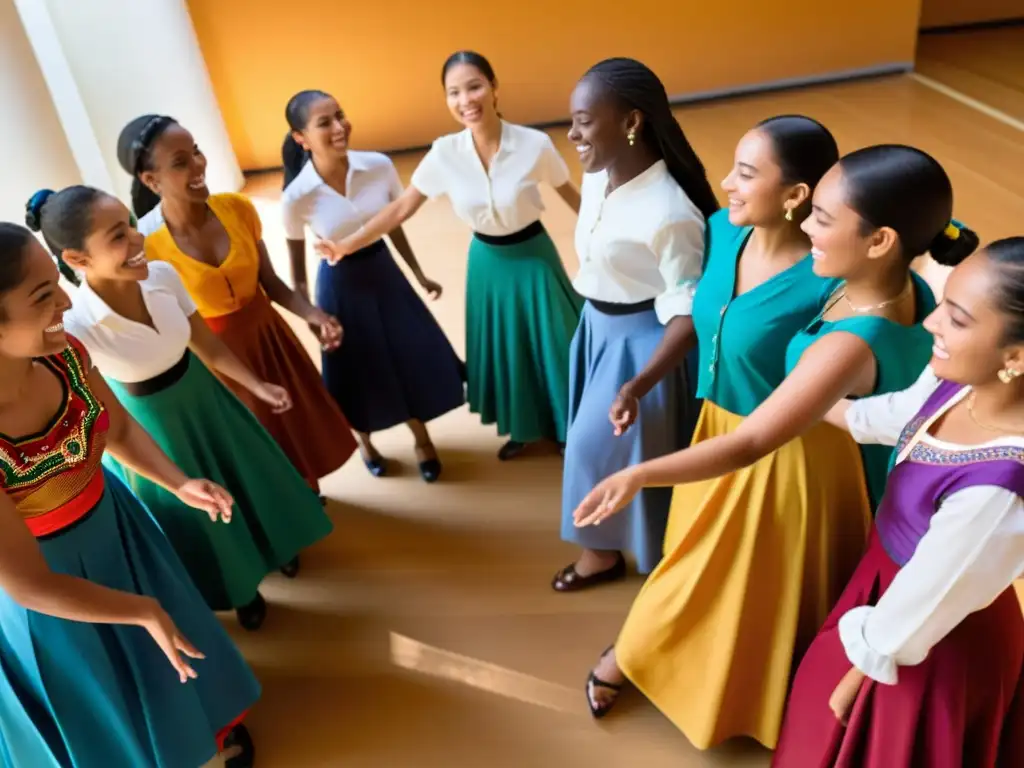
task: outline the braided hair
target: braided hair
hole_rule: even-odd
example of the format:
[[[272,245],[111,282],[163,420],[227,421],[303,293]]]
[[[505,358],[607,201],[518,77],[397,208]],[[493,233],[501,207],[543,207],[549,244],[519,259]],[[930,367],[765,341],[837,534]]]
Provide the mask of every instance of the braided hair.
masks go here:
[[[117,155],[118,161],[124,171],[133,177],[131,192],[132,209],[137,217],[141,218],[159,205],[160,197],[140,181],[140,174],[144,171],[152,170],[151,149],[156,140],[171,126],[177,124],[176,119],[166,116],[149,114],[139,117],[132,121],[122,130],[117,143]]]
[[[720,206],[708,180],[705,169],[673,114],[664,85],[653,71],[639,61],[618,57],[604,60],[590,68],[584,76],[598,82],[627,110],[638,110],[643,116],[641,139],[664,160],[670,174],[706,218],[714,213]]]

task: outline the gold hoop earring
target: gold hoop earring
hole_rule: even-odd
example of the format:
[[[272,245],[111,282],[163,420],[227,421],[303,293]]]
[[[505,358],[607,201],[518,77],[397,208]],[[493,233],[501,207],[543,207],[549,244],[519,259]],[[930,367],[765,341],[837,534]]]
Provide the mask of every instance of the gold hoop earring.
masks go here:
[[[786,208],[784,217],[787,222],[793,222],[793,212],[791,208]]]
[[[634,146],[635,144],[635,133],[631,131],[627,136],[629,146]]]
[[[1005,384],[1009,384],[1014,380],[1021,375],[1021,372],[1011,368],[1006,368],[999,370],[997,375],[1000,381]]]

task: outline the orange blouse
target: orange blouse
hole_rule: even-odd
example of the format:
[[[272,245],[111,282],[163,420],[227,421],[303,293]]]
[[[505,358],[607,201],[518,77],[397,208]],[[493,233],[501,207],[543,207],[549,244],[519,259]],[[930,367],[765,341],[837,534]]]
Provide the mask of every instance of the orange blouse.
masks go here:
[[[101,459],[105,448],[109,416],[103,405],[89,389],[87,377],[91,364],[87,353],[79,341],[69,336],[69,345],[62,354],[40,359],[60,380],[65,396],[63,406],[39,434],[18,437],[0,436],[0,486],[13,501],[34,535],[41,536],[56,532],[80,519],[100,500],[104,487]]]
[[[260,255],[258,245],[262,237],[261,221],[255,208],[249,199],[242,194],[227,193],[210,196],[208,204],[229,235],[230,247],[228,254],[218,267],[201,262],[182,252],[177,246],[166,224],[145,239],[145,251],[148,259],[167,262],[175,268],[203,318],[227,315],[245,307],[261,289],[259,283]]]

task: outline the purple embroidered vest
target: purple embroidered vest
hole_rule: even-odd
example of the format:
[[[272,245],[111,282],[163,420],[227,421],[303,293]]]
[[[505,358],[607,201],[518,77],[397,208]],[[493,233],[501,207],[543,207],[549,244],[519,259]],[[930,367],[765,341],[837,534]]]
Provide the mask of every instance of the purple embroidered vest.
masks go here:
[[[943,500],[952,493],[974,486],[997,486],[1024,497],[1024,448],[1009,445],[958,449],[945,449],[918,441],[905,461],[895,465],[889,476],[884,495],[876,516],[876,528],[887,554],[901,567],[909,560]],[[898,455],[917,433],[924,423],[961,390],[961,385],[943,380],[904,430],[895,450]]]

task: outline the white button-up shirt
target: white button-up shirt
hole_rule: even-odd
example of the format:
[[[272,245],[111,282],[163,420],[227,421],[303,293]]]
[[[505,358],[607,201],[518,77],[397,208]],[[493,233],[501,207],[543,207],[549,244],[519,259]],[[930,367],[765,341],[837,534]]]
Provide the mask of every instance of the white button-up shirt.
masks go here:
[[[444,136],[436,140],[413,174],[410,184],[429,198],[444,196],[449,197],[456,216],[482,235],[501,236],[515,233],[538,221],[544,209],[539,188],[542,182],[556,188],[570,182],[568,167],[548,135],[538,130],[503,122],[500,147],[486,170],[476,150],[469,130]]]
[[[693,299],[703,266],[705,223],[703,215],[670,174],[664,161],[658,161],[644,172],[606,195],[608,175],[605,171],[585,175],[581,191],[582,202],[574,241],[581,266],[572,284],[578,293],[587,298],[610,303],[633,304],[654,299],[657,318],[664,325],[674,317],[691,315]]]
[[[358,231],[365,223],[403,193],[403,187],[392,161],[385,155],[373,152],[348,151],[349,168],[346,180],[346,194],[342,195],[322,179],[312,161],[308,161],[296,177],[283,192],[281,202],[286,237],[290,240],[303,240],[306,225],[319,238],[337,241]]]
[[[169,369],[181,359],[191,339],[190,316],[196,312],[196,307],[173,266],[162,262],[149,262],[149,277],[140,283],[145,303],[155,328],[127,319],[113,311],[85,282],[74,292],[71,309],[66,312],[63,320],[66,332],[79,339],[86,348],[96,367],[104,376],[119,382],[129,383],[149,380]]]

